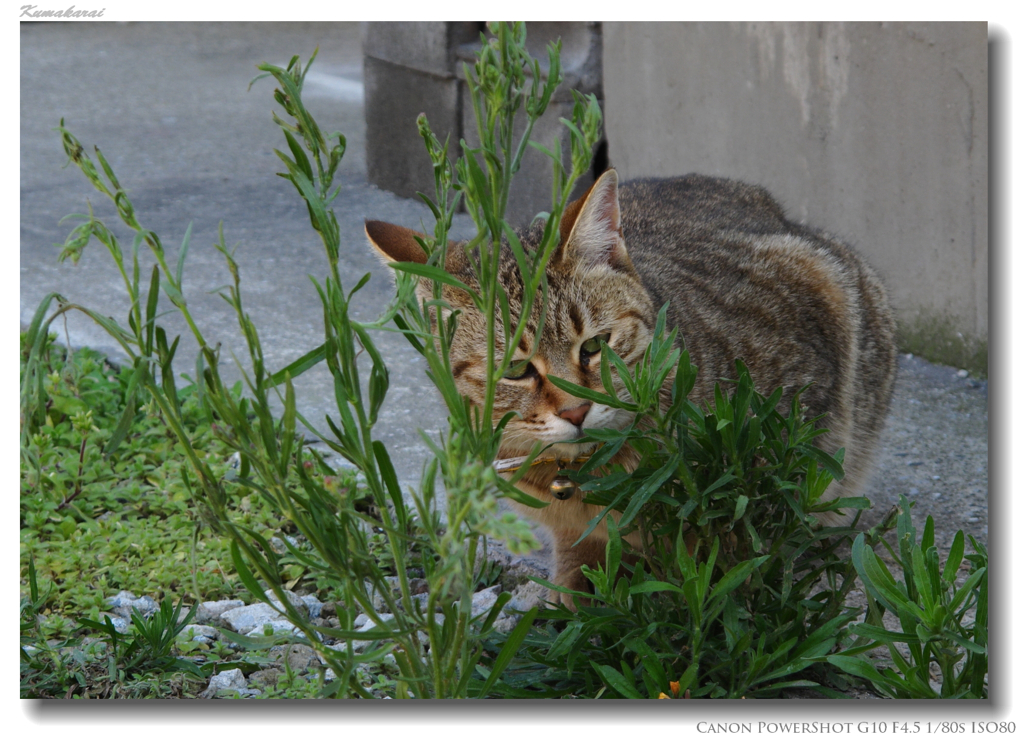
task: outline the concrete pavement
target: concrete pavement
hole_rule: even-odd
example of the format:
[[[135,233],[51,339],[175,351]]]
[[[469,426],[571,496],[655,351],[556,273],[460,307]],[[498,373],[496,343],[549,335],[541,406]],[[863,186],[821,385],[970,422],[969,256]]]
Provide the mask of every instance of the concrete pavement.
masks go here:
[[[334,203],[343,238],[341,271],[350,289],[366,271],[374,274],[353,305],[356,320],[373,320],[391,297],[390,275],[369,250],[361,224],[366,217],[417,226],[421,220],[431,224],[426,207],[366,184],[359,24],[37,24],[22,25],[21,321],[27,323],[45,293],[52,291],[125,322],[128,305],[116,268],[101,244],[93,242],[78,265],[57,264],[55,243],[62,243],[73,224],[58,224],[65,214],[86,211],[88,201],[108,226],[121,225],[110,203],[67,161],[54,128],[61,118],[88,150],[98,144],[131,196],[141,223],[159,234],[173,260],[189,222],[194,223],[185,274],[186,298],[208,340],[223,343],[222,356],[247,356],[232,310],[212,291],[231,282],[222,258],[212,247],[221,221],[229,247],[236,244],[244,301],[261,335],[268,365],[280,368],[322,342],[322,309],[309,275],[322,279],[328,265],[322,246],[292,185],[274,174],[284,168],[272,150],[287,147],[272,117],[274,80],[262,80],[246,91],[260,61],[284,65],[293,53],[306,60],[318,45],[321,49],[307,80],[304,100],[325,131],[342,130],[349,144],[338,177],[343,192]],[[391,370],[391,390],[378,427],[404,482],[415,483],[427,454],[416,428],[436,435],[445,425],[443,404],[428,386],[423,363],[401,335],[382,332],[376,336]],[[321,367],[298,379],[299,410],[323,429],[332,406],[329,373]],[[100,329],[76,313],[66,325],[71,341],[117,354],[116,344]],[[192,374],[196,349],[190,335],[183,336],[177,370]],[[184,335],[187,326],[169,314],[164,323]],[[132,243],[127,228],[114,228],[127,250]]]

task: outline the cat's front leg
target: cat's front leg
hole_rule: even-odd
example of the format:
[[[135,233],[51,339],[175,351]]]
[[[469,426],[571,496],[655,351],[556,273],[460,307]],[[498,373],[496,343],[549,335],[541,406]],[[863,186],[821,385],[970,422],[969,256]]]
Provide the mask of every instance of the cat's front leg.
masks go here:
[[[592,568],[596,568],[604,563],[606,542],[590,536],[576,544],[582,530],[560,528],[553,530],[555,562],[552,582],[556,585],[576,591],[588,592],[592,591],[592,585],[581,572],[581,566],[586,565]],[[571,595],[553,590],[548,590],[548,600],[552,603],[561,603],[571,610],[576,611],[576,606]],[[577,599],[581,605],[589,602],[585,599]]]

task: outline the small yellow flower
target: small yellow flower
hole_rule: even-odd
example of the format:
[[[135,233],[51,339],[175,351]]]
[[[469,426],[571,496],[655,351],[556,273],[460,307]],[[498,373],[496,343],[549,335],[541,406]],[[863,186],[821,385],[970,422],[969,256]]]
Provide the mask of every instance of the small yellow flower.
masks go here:
[[[658,697],[659,701],[661,699],[671,699],[671,697],[667,695],[663,692],[661,692]]]

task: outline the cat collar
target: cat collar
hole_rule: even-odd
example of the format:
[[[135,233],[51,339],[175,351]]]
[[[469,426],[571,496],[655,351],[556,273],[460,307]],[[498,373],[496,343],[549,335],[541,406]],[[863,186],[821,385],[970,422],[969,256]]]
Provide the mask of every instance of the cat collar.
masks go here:
[[[558,473],[549,486],[549,491],[557,500],[566,500],[571,498],[579,488],[578,484],[567,476],[565,472],[569,471],[573,465],[577,467],[589,460],[591,456],[580,456],[572,460],[549,458],[538,458],[533,460],[529,467],[557,463]],[[494,462],[493,466],[496,471],[503,473],[513,473],[521,469],[527,460],[529,456],[520,456],[506,459],[502,459]]]

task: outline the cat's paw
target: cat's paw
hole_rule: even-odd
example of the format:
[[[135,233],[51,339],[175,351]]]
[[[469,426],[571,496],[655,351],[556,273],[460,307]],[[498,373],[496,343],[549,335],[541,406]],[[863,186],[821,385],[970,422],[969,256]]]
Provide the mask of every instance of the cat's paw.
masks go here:
[[[553,580],[554,584],[573,591],[586,592],[590,590],[590,583],[578,568],[572,572],[559,574]],[[578,605],[587,606],[590,602],[589,598],[580,595],[576,596],[549,588],[546,598],[548,602],[554,605],[562,604],[571,611],[576,612]]]
[[[563,605],[572,612],[577,612],[577,606],[576,602],[580,600],[577,596],[576,598],[569,594],[554,590],[549,590],[545,597],[547,603],[552,607],[556,607],[559,605]]]

